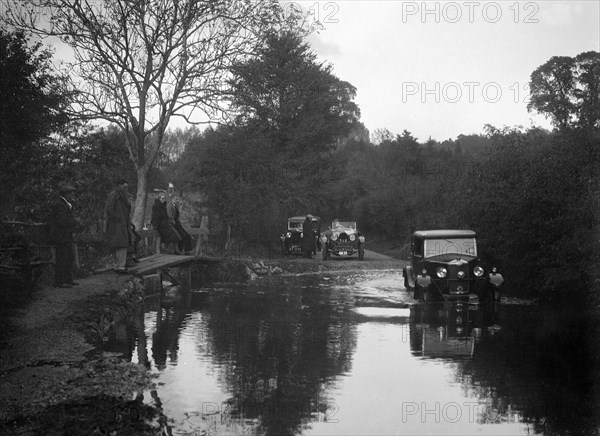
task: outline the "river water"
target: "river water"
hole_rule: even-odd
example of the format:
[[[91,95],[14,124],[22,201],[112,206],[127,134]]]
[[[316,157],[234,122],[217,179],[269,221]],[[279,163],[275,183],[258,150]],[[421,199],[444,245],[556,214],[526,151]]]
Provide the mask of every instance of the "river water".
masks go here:
[[[192,291],[177,302],[163,305],[151,302],[129,322],[116,327],[106,348],[149,368],[156,376],[157,390],[143,394],[144,401],[161,406],[174,435],[465,435],[600,434],[598,374],[592,363],[594,346],[588,322],[582,319],[567,319],[533,306],[501,306],[487,310],[474,306],[436,305],[405,307],[411,300],[402,287],[401,273],[396,270],[353,271],[266,278],[251,285],[233,284]]]

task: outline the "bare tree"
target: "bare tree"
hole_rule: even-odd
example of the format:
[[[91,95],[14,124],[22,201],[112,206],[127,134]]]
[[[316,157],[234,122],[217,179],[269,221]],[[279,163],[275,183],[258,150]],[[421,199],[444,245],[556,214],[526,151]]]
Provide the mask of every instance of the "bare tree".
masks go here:
[[[105,1],[83,0],[5,0],[2,21],[14,28],[30,32],[42,38],[57,37],[72,49],[74,58],[61,64],[68,71],[77,94],[71,115],[78,119],[105,120],[118,125],[126,132],[128,150],[137,172],[137,193],[133,221],[138,228],[143,224],[147,189],[147,173],[154,164],[163,141],[165,131],[172,117],[182,117],[191,123],[208,122],[218,116],[224,108],[221,97],[225,91],[229,66],[252,54],[264,32],[284,21],[283,11],[276,0],[117,0]]]

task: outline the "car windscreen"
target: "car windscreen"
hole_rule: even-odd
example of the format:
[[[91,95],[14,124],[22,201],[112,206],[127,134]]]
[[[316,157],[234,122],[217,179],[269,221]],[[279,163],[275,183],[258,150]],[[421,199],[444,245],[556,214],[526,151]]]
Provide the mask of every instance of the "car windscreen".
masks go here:
[[[293,229],[302,229],[303,227],[303,221],[289,221],[288,224],[288,229],[292,230]]]
[[[332,224],[332,230],[341,229],[351,229],[356,230],[356,222],[336,221],[335,220]]]
[[[477,254],[476,240],[473,238],[441,238],[437,239],[426,239],[424,242],[424,258],[447,254],[458,254],[476,256]]]

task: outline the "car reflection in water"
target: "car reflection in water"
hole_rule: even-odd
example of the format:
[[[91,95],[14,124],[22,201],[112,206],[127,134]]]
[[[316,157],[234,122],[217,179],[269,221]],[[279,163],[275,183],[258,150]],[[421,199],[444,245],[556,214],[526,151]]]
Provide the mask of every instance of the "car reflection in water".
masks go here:
[[[477,306],[452,303],[446,303],[438,306],[415,306],[411,307],[410,326],[410,345],[412,355],[424,358],[437,359],[472,359],[476,344],[484,334],[493,335],[502,328],[497,323],[497,312],[491,308],[481,308]]]

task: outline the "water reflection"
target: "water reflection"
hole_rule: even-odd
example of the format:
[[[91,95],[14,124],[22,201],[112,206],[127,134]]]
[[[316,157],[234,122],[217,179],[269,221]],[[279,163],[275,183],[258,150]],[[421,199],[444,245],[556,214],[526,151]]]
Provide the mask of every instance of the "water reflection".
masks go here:
[[[468,392],[478,398],[476,419],[481,425],[504,423],[519,420],[529,424],[533,433],[550,435],[600,435],[600,420],[598,390],[597,346],[590,339],[596,337],[596,324],[586,317],[560,316],[557,312],[534,307],[507,307],[484,310],[466,306],[442,305],[437,307],[415,308],[411,316],[411,353],[419,357],[457,361],[453,376]]]
[[[597,372],[594,362],[597,344],[589,342],[592,326],[584,319],[563,319],[534,307],[498,307],[489,311],[470,306],[434,305],[404,309],[373,306],[378,297],[388,306],[393,289],[369,289],[369,307],[356,307],[357,302],[365,300],[364,282],[377,283],[367,272],[345,282],[340,276],[326,281],[318,276],[283,278],[257,286],[233,286],[196,293],[162,306],[149,304],[145,313],[140,312],[126,325],[116,328],[109,346],[157,373],[159,386],[151,397],[172,420],[173,434],[374,434],[599,434]]]
[[[496,422],[517,411],[536,433],[551,435],[600,435],[600,413],[598,393],[597,340],[595,323],[586,317],[561,316],[555,312],[542,310],[537,308],[506,308],[498,313],[498,321],[502,328],[502,332],[477,343],[472,360],[461,362],[456,371],[456,377],[479,398],[488,400],[489,406],[480,417],[482,423]]]
[[[349,371],[355,344],[355,327],[343,320],[343,315],[350,307],[351,300],[337,299],[337,304],[331,304],[330,296],[317,286],[303,286],[292,292],[281,292],[280,287],[274,292],[262,288],[260,292],[242,296],[238,293],[228,293],[210,296],[207,302],[211,309],[207,313],[207,337],[213,361],[223,363],[221,378],[225,383],[229,397],[225,400],[227,417],[259,423],[258,428],[259,433],[278,435],[296,434],[308,422],[320,416],[327,417],[333,406],[326,395],[329,384],[339,375]]]
[[[481,342],[483,337],[492,336],[502,328],[497,323],[497,308],[481,308],[477,306],[445,303],[438,305],[413,307],[410,320],[410,329],[411,353],[415,356],[436,359],[469,359],[473,357],[476,342]]]
[[[167,363],[173,364],[177,364],[180,332],[187,315],[190,311],[191,297],[191,292],[187,291],[183,291],[167,300],[156,300],[156,313],[155,330],[152,336],[152,357],[157,369],[162,370],[166,367]]]

